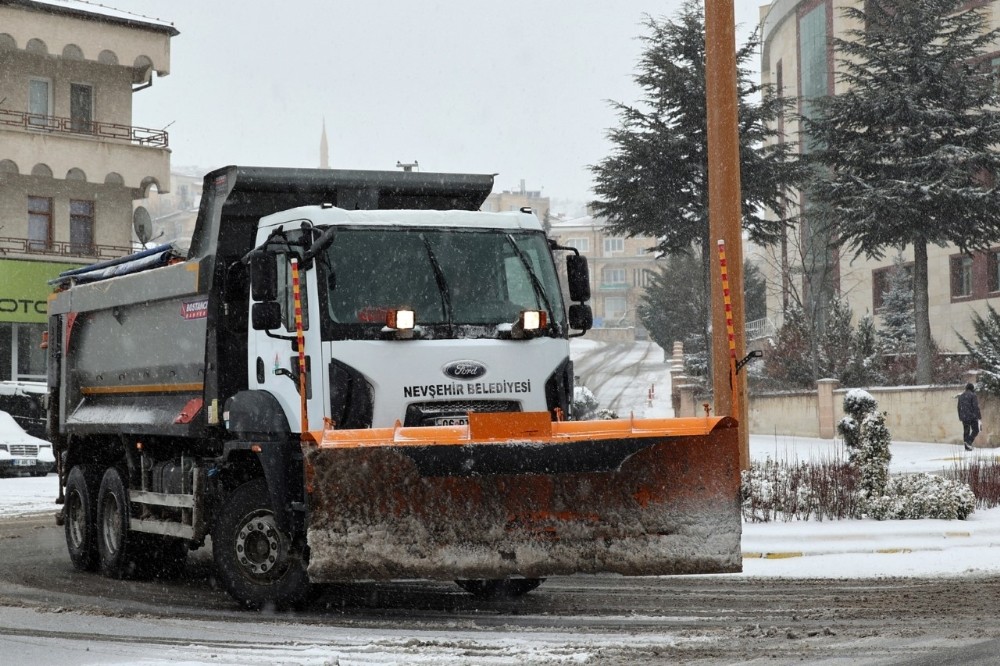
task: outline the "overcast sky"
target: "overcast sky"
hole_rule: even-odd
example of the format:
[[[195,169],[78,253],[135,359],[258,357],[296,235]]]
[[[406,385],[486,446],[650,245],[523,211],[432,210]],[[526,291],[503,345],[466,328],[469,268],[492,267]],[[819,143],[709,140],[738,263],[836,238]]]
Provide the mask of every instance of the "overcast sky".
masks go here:
[[[634,102],[639,94],[631,79],[642,44],[637,40],[644,15],[673,16],[681,0],[504,0],[296,0],[284,3],[260,0],[213,2],[157,0],[102,0],[103,4],[172,22],[181,34],[172,39],[171,73],[135,95],[133,123],[148,128],[169,128],[173,167],[197,166],[209,169],[228,164],[319,167],[319,141],[325,118],[332,168],[393,169],[397,162],[419,161],[421,171],[498,173],[495,190],[516,188],[523,178],[527,187],[555,200],[585,201],[591,198],[589,165],[599,162],[610,150],[604,133],[618,121],[606,100]],[[741,43],[757,21],[758,0],[734,0]]]

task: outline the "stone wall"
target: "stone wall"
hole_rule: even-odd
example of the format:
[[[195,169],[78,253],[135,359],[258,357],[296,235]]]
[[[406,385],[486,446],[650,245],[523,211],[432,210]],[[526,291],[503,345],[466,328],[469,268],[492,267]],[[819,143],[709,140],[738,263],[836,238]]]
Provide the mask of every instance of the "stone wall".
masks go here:
[[[865,389],[878,403],[878,409],[886,414],[886,424],[894,440],[961,444],[962,427],[957,417],[957,397],[965,389],[963,385],[908,387],[881,387]],[[754,434],[831,438],[836,437],[836,424],[843,416],[843,400],[849,389],[838,388],[836,380],[820,380],[818,390],[749,396],[750,432]],[[982,432],[976,442],[978,447],[1000,447],[1000,399],[993,396],[978,394],[982,415]]]

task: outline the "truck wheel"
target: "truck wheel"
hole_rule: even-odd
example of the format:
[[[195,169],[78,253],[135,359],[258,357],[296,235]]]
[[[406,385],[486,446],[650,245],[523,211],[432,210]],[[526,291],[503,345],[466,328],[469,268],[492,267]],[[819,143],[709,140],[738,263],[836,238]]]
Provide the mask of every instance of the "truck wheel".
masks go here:
[[[495,600],[516,598],[524,595],[538,587],[545,580],[536,578],[508,578],[504,579],[478,579],[458,580],[454,581],[464,590],[477,598]]]
[[[97,485],[94,471],[88,466],[77,465],[70,470],[65,489],[64,519],[65,536],[71,561],[76,569],[83,571],[92,571],[97,568],[98,558],[98,551],[96,539],[96,507]]]
[[[267,606],[284,608],[305,600],[309,592],[309,584],[303,560],[289,553],[290,545],[288,537],[277,529],[268,491],[264,479],[257,479],[241,485],[225,501],[217,517],[212,535],[213,554],[218,574],[227,592],[246,607],[255,610]]]
[[[129,571],[129,550],[133,545],[129,537],[129,528],[130,506],[125,486],[119,471],[113,467],[106,470],[100,484],[97,505],[97,536],[100,570],[106,576],[114,578],[123,578]]]

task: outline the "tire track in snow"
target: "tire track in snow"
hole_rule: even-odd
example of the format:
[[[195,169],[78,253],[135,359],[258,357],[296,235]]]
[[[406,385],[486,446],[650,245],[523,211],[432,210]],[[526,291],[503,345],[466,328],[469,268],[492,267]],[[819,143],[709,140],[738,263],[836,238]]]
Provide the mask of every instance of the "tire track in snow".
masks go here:
[[[613,343],[598,345],[584,351],[574,359],[575,374],[580,378],[578,385],[585,386],[592,391],[602,407],[617,410],[620,416],[624,416],[631,411],[640,411],[645,400],[635,396],[648,388],[644,385],[637,388],[636,383],[640,381],[645,382],[641,377],[650,373],[649,365],[656,362],[656,354],[663,354],[661,348],[651,341],[636,341],[629,343]],[[637,360],[629,358],[641,351],[642,356]],[[662,372],[666,373],[665,365]]]

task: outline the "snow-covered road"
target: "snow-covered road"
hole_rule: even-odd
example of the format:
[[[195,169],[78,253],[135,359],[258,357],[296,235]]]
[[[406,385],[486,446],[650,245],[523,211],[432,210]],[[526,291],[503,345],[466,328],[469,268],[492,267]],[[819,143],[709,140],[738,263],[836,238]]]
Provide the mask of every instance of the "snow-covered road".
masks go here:
[[[100,664],[251,664],[342,665],[403,664],[468,665],[575,664],[742,663],[759,659],[778,664],[823,660],[833,663],[890,664],[902,656],[932,655],[935,649],[1000,637],[1000,630],[982,622],[1000,601],[1000,560],[994,555],[1000,543],[1000,509],[976,512],[970,521],[840,521],[743,525],[743,574],[644,579],[577,576],[550,579],[535,593],[517,602],[477,602],[448,583],[359,584],[329,591],[305,614],[245,614],[235,610],[222,592],[213,589],[209,554],[196,552],[186,580],[169,583],[114,581],[72,571],[52,519],[0,521],[0,567],[5,556],[21,559],[19,584],[0,580],[0,653],[28,666],[55,663]],[[610,346],[574,340],[573,351],[578,373],[603,404],[637,416],[669,416],[669,381],[661,349],[650,343]],[[0,517],[55,513],[56,476],[0,479]],[[956,446],[894,441],[892,472],[940,471],[967,455]],[[751,457],[799,459],[844,455],[838,441],[751,435]],[[69,601],[63,592],[75,579],[101,595]],[[988,457],[996,452],[980,449],[970,455]]]

